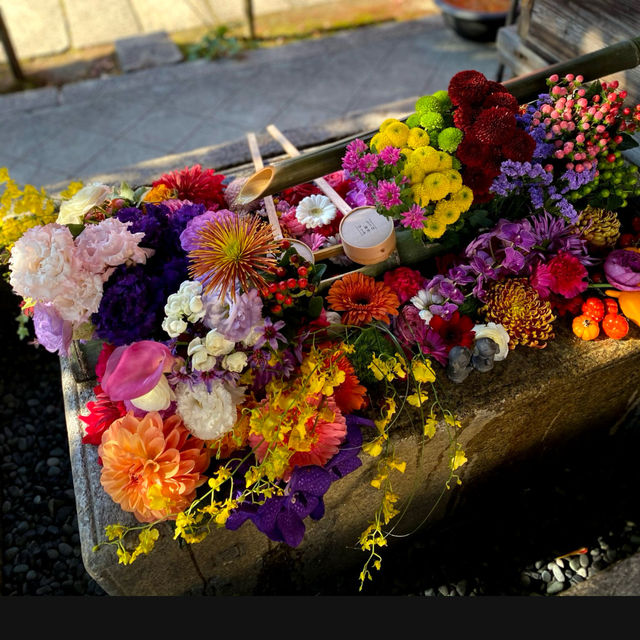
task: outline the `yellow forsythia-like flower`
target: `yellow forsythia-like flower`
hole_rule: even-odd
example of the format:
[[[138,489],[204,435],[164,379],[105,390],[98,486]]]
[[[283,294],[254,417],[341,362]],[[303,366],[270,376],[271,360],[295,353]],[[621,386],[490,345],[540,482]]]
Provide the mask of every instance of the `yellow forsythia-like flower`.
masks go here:
[[[412,362],[412,373],[415,379],[419,383],[428,383],[435,382],[436,376],[430,361],[428,360],[423,360],[419,358],[415,358]]]

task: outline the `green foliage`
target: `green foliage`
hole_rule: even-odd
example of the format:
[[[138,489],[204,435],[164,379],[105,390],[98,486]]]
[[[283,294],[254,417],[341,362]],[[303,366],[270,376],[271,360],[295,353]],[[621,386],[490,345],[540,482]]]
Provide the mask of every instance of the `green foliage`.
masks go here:
[[[212,60],[223,58],[231,58],[239,56],[245,47],[241,41],[234,37],[227,35],[229,29],[226,25],[222,25],[207,34],[198,42],[188,46],[186,49],[186,59],[189,60],[203,59]]]

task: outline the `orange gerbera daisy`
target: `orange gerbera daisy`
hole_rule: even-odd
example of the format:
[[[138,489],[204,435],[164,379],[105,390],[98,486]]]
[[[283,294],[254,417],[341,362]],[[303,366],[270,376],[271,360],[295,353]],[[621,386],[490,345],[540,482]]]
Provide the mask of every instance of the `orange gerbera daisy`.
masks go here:
[[[180,417],[174,414],[163,421],[158,412],[149,412],[140,420],[130,412],[125,416],[115,421],[104,433],[98,452],[103,464],[101,475],[101,484],[107,493],[124,511],[131,512],[141,522],[150,522],[162,519],[172,519],[190,505],[195,496],[196,489],[207,480],[203,474],[209,465],[210,453],[202,441],[192,436],[185,427]]]
[[[327,298],[327,302],[334,311],[343,312],[342,317],[343,323],[361,326],[368,324],[374,319],[390,324],[389,315],[398,315],[399,299],[392,289],[383,282],[376,281],[373,277],[357,272],[347,274],[331,286]]]

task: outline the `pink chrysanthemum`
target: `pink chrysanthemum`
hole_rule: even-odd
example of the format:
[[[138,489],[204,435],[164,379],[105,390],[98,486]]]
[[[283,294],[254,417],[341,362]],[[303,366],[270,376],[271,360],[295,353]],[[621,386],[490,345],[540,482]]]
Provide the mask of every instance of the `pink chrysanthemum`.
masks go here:
[[[387,146],[379,153],[379,157],[383,164],[388,166],[391,165],[395,165],[399,161],[400,155],[400,149],[392,146]]]
[[[425,215],[424,209],[422,209],[419,205],[415,204],[406,211],[401,213],[401,223],[405,228],[422,229],[424,225]]]

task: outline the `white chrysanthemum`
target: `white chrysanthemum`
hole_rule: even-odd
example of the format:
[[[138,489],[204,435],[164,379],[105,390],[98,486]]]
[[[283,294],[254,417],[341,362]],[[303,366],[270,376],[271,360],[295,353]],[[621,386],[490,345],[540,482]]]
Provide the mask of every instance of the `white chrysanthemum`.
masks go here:
[[[510,338],[505,328],[500,324],[490,322],[486,324],[478,324],[473,327],[473,331],[475,332],[475,339],[488,338],[492,340],[498,344],[499,350],[494,357],[494,361],[500,361],[505,359],[509,352],[509,345]]]
[[[240,373],[244,369],[247,364],[248,360],[247,354],[244,352],[238,351],[233,353],[232,353],[225,356],[222,361],[222,367],[227,370],[231,372]]]
[[[243,394],[244,388],[234,388],[219,380],[209,382],[212,391],[208,392],[206,384],[191,385],[186,383],[179,383],[175,390],[177,405],[176,411],[181,417],[187,429],[197,437],[204,440],[211,440],[216,439],[233,429],[237,418],[237,405],[243,401]]]
[[[296,219],[307,228],[311,229],[317,227],[325,225],[332,221],[336,217],[337,211],[335,206],[328,197],[320,194],[313,194],[302,199],[296,207]]]

